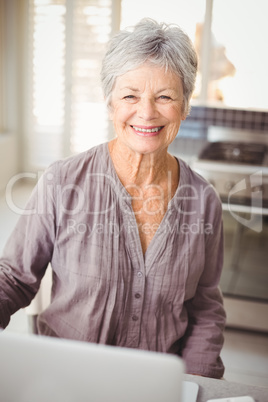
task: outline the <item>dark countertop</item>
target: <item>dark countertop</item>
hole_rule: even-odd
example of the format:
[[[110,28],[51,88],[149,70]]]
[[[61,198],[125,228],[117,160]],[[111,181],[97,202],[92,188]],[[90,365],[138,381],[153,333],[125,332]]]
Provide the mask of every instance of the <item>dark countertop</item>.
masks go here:
[[[231,382],[224,380],[220,380],[209,378],[191,375],[185,375],[183,380],[195,382],[199,385],[199,390],[197,400],[197,402],[205,402],[210,399],[223,398],[239,396],[250,396],[257,402],[268,402],[268,383],[266,387],[262,387]]]

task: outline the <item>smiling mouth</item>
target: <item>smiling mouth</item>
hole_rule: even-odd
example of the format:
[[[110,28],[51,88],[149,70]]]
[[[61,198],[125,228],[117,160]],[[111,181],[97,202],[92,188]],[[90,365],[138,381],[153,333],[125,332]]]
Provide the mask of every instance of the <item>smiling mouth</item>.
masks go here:
[[[139,133],[144,134],[156,134],[165,126],[161,126],[149,128],[143,128],[132,125],[131,127],[139,134]]]

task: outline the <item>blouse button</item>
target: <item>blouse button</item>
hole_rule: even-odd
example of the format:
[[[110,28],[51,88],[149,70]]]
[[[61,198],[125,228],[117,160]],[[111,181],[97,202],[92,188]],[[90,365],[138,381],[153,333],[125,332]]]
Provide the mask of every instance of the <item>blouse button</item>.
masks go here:
[[[140,293],[136,293],[135,296],[136,299],[138,299],[142,296],[141,295]]]
[[[137,274],[138,277],[142,277],[143,275],[143,274],[140,270]]]
[[[138,316],[134,315],[132,317],[133,322],[134,321],[138,321]]]

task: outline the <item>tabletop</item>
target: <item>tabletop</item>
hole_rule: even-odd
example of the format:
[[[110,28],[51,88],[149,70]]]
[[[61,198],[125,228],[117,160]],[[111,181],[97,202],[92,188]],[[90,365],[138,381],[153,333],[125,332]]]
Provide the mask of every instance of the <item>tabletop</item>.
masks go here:
[[[197,400],[197,402],[206,402],[210,399],[223,398],[239,396],[250,396],[257,402],[268,402],[268,383],[266,387],[255,386],[231,382],[224,380],[220,380],[209,378],[191,375],[185,375],[183,380],[189,381],[193,381],[199,385],[199,390]]]

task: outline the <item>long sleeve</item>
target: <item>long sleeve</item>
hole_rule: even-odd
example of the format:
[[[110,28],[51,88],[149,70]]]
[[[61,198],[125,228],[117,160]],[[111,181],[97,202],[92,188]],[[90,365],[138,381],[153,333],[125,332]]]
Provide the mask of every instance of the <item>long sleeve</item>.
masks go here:
[[[213,222],[211,233],[205,235],[205,251],[204,268],[198,284],[196,292],[194,297],[185,303],[188,314],[189,323],[183,339],[182,356],[185,360],[188,373],[197,374],[210,377],[221,378],[224,372],[224,367],[220,357],[220,353],[223,343],[223,331],[225,324],[225,314],[221,292],[218,286],[222,269],[223,261],[223,236],[221,207],[218,201],[215,208],[212,209],[209,203],[207,214],[214,215],[209,217],[210,222]]]
[[[19,309],[29,305],[38,290],[41,281],[52,254],[55,235],[53,188],[51,181],[55,177],[50,168],[42,177],[33,192],[23,214],[19,219],[4,249],[2,258],[0,260],[0,327],[5,328],[8,324],[10,320],[10,316]]]

